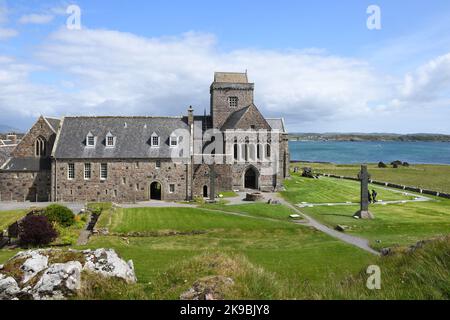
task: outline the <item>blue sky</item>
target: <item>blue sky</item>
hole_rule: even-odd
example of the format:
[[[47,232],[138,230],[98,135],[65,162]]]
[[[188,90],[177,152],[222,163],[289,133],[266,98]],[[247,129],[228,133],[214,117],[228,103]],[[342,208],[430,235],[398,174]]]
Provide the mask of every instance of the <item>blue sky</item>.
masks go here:
[[[112,0],[66,1],[0,0],[0,124],[26,129],[38,115],[107,114],[182,115],[191,103],[199,114],[209,107],[209,86],[214,71],[248,71],[250,79],[256,83],[255,102],[266,116],[284,116],[290,130],[302,132],[319,131],[397,132],[401,133],[424,132],[450,133],[450,36],[450,1],[366,1],[358,0],[336,1],[170,1],[116,1]],[[81,30],[68,30],[66,8],[73,3],[81,8]],[[378,5],[381,10],[381,30],[369,30],[366,25],[368,5]]]

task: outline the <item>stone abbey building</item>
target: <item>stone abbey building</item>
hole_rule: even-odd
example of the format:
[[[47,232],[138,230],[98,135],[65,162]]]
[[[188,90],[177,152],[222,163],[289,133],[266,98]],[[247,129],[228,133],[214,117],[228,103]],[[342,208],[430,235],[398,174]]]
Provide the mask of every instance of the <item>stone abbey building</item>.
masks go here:
[[[253,189],[263,191],[278,191],[289,172],[289,157],[288,140],[283,119],[265,119],[254,103],[254,84],[248,82],[247,73],[216,73],[211,88],[210,115],[196,116],[190,107],[185,116],[175,117],[64,117],[60,119],[41,116],[20,142],[0,169],[0,201],[104,201],[123,202],[146,201],[151,199],[172,201],[192,199],[196,197],[210,197],[211,193],[224,191]]]

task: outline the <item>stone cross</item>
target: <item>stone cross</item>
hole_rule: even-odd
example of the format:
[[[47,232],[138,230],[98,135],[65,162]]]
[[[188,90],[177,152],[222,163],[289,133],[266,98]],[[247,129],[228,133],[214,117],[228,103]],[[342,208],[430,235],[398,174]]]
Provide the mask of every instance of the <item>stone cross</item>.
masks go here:
[[[360,210],[354,216],[363,219],[373,219],[374,217],[369,211],[369,190],[368,185],[370,177],[367,169],[367,165],[362,165],[361,170],[358,175],[358,179],[360,180],[361,188],[360,193],[361,191],[360,202]]]
[[[215,201],[216,197],[215,185],[216,183],[216,175],[215,168],[214,164],[213,164],[209,166],[210,168],[210,199],[211,201]]]

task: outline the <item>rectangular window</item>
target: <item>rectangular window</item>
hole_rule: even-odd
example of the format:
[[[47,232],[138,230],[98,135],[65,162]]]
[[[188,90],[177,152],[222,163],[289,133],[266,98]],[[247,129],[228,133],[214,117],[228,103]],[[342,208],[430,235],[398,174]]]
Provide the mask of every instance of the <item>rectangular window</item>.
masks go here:
[[[152,147],[159,147],[159,137],[157,136],[153,136],[152,139]]]
[[[102,163],[101,166],[100,175],[100,177],[102,180],[106,180],[108,176],[108,167],[107,163]]]
[[[161,167],[161,161],[157,160],[159,161],[156,161],[156,169],[160,169]]]
[[[136,184],[136,191],[139,191],[139,184]]]
[[[169,192],[171,193],[175,193],[175,184],[170,184],[169,187]]]
[[[176,136],[171,136],[170,139],[170,146],[172,147],[176,147],[178,144],[178,140]]]
[[[125,184],[126,184],[126,179],[124,176],[122,179],[122,183]]]
[[[68,179],[71,180],[75,179],[75,164],[73,163],[69,163],[68,166]]]
[[[88,136],[87,139],[87,145],[92,147],[93,146],[95,145],[95,140],[94,136]]]
[[[238,98],[236,97],[229,97],[228,100],[229,102],[229,106],[232,107],[238,107]]]
[[[87,180],[91,179],[91,163],[85,163],[84,166],[84,179]]]
[[[113,147],[114,145],[114,137],[110,136],[108,136],[107,139],[107,146],[109,147]]]

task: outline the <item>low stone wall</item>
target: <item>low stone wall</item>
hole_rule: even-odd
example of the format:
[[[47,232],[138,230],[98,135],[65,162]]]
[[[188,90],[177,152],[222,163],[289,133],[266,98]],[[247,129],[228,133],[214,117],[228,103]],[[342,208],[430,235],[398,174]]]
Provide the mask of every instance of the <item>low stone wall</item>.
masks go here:
[[[397,184],[393,183],[385,182],[374,180],[370,180],[368,181],[372,184],[403,190],[423,194],[440,197],[448,199],[450,199],[450,194],[434,191],[426,189],[421,189],[421,188],[402,185]],[[319,173],[320,176],[322,176],[340,179],[356,181],[360,181],[355,177],[352,177],[342,176],[331,174],[327,174]]]

